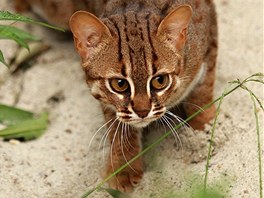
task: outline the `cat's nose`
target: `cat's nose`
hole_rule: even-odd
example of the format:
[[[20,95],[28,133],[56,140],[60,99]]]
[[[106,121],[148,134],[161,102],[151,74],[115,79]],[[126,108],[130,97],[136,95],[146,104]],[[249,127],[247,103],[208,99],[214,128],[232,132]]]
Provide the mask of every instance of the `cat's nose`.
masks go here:
[[[147,117],[148,113],[149,115],[149,110],[141,110],[139,111],[135,111],[135,112],[140,118],[144,118]]]

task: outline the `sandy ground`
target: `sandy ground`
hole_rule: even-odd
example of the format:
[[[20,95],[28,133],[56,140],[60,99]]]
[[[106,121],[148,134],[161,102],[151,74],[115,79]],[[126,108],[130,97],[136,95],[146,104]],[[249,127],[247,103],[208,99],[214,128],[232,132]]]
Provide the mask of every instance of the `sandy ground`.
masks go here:
[[[0,65],[0,103],[13,105],[39,113],[43,111],[48,111],[50,115],[50,122],[49,127],[45,134],[37,140],[15,144],[8,142],[0,141],[0,198],[7,198],[72,198],[79,197],[101,181],[100,175],[104,165],[103,160],[103,148],[98,146],[103,132],[95,137],[88,151],[88,144],[95,131],[104,123],[99,103],[91,97],[84,80],[84,76],[79,64],[79,58],[74,50],[71,40],[64,35],[39,27],[27,26],[28,30],[37,35],[41,35],[46,43],[52,46],[50,50],[38,57],[30,69],[10,76],[5,66]],[[252,104],[248,95],[242,91],[238,91],[226,99],[222,106],[216,133],[214,152],[209,170],[209,183],[214,183],[219,180],[226,180],[230,182],[223,191],[230,190],[228,197],[237,198],[259,198],[257,146],[257,139]],[[227,82],[238,78],[242,79],[254,73],[263,71],[263,0],[218,0],[216,2],[219,25],[219,52],[215,96],[219,96],[226,86]],[[174,137],[166,139],[156,148],[145,156],[145,174],[144,179],[131,195],[132,198],[156,198],[175,197],[172,192],[178,192],[191,187],[193,183],[191,175],[204,175],[205,169],[205,158],[207,151],[210,125],[204,132],[179,131],[183,144],[183,152],[180,151],[174,143]],[[7,59],[13,56],[16,47],[14,43],[1,40],[0,47],[5,53]],[[148,143],[158,137],[164,132],[162,128],[158,131],[152,130],[145,138]],[[255,84],[249,85],[263,101],[263,87]],[[1,0],[0,9],[11,10],[10,1],[6,0]],[[101,198],[110,196],[101,192],[95,192],[91,197]],[[49,99],[59,95],[61,99],[57,103]],[[263,115],[261,115],[261,130],[263,133]]]

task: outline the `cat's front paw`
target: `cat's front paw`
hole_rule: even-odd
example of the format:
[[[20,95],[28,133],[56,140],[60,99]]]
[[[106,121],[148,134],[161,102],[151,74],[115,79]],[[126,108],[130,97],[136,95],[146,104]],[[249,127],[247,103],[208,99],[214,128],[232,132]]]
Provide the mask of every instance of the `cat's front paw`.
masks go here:
[[[138,159],[123,170],[115,176],[111,178],[108,182],[110,187],[117,190],[128,193],[133,191],[133,188],[137,186],[140,182],[143,176],[143,167],[142,160],[140,159]],[[104,172],[104,177],[106,177],[112,174],[113,173],[113,169],[111,165],[109,166],[108,166],[105,173]],[[118,166],[114,168],[116,169],[115,170],[119,168]]]
[[[133,188],[137,186],[140,182],[143,176],[143,172],[135,172],[132,170],[129,171],[125,170],[127,171],[122,171],[122,172],[116,175],[116,176],[109,180],[109,186],[114,189],[116,189],[123,192],[127,192],[128,193],[133,191]]]

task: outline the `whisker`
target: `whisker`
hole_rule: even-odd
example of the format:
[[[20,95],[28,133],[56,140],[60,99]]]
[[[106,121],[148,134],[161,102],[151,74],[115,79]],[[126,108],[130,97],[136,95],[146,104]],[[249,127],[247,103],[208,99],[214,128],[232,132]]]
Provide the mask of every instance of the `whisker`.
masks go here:
[[[135,169],[132,167],[126,158],[124,151],[123,143],[124,141],[124,137],[123,133],[121,133],[121,148],[122,154],[124,158],[125,161],[132,170],[136,173]],[[123,132],[124,123],[122,123],[122,132]],[[128,149],[127,151],[129,151]]]
[[[95,133],[92,137],[90,141],[89,140],[88,149],[89,150],[92,142],[95,137],[99,131],[103,128],[114,119],[110,119],[110,120],[101,126]]]
[[[185,120],[178,116],[172,113],[171,110],[170,112],[168,109],[166,113],[176,119],[179,123],[183,123],[183,126],[186,131],[192,130],[190,131],[193,132],[194,132],[194,129],[190,126],[188,122],[185,121]]]
[[[180,117],[174,114],[168,110],[167,109],[166,114],[167,114],[171,116],[177,120],[177,123],[178,121],[180,125],[181,123],[183,127],[186,128],[186,124],[188,127],[191,127],[187,122]]]
[[[118,130],[121,122],[120,120],[117,126],[116,130],[114,134],[112,143],[110,149],[110,154],[111,158],[110,156],[111,164],[113,172],[116,170],[114,170],[113,161],[113,148],[114,146],[113,145],[115,144],[115,140],[118,133]],[[117,154],[116,151],[115,149],[115,154]]]
[[[100,143],[99,144],[99,148],[100,148],[103,140],[105,140],[108,135],[107,135],[114,124],[118,119],[117,117],[111,124],[106,131],[101,139]]]
[[[161,119],[157,120],[163,125],[164,130],[164,134],[166,131],[166,127],[163,121],[162,116]]]
[[[101,140],[99,146],[99,148],[103,140],[103,159],[105,162],[105,147],[107,138],[109,135],[114,124],[118,119],[117,117],[113,122],[108,128]]]
[[[175,135],[179,141],[181,150],[181,154],[183,158],[183,145],[180,137],[175,128],[171,125],[170,121],[173,122],[174,125],[176,125],[176,124],[172,119],[165,115],[164,116],[165,120],[167,120],[167,122],[169,125],[169,126],[171,129],[173,133],[174,135],[175,133]]]
[[[172,133],[173,134],[176,144],[178,140],[176,134],[174,132],[173,128],[165,116],[166,115],[162,116],[162,118],[166,124],[172,132]],[[178,146],[178,144],[176,145]],[[178,147],[177,148],[178,151]]]
[[[184,101],[181,102],[181,103],[194,106],[195,107],[199,110],[201,110],[203,113],[205,110],[203,108],[193,103],[188,102]]]
[[[129,137],[130,133],[129,129],[129,125],[125,123],[125,142],[127,142],[128,146],[132,149],[135,150],[133,146],[133,144],[132,146],[129,140]],[[129,151],[130,149],[128,148],[127,150]],[[131,138],[132,136],[133,135],[130,136]]]

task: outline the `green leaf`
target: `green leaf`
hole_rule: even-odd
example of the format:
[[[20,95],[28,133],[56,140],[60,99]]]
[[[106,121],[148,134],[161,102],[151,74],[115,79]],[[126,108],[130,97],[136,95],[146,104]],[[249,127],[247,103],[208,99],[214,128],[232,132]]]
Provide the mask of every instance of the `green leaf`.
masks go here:
[[[22,39],[26,41],[39,41],[40,39],[40,38],[29,33],[18,28],[12,26],[6,25],[0,25],[0,35],[1,37],[2,31],[12,33],[18,36]]]
[[[14,125],[8,127],[2,130],[0,130],[0,136],[7,140],[10,139],[18,139],[22,138],[25,140],[29,140],[37,138],[41,135],[42,135],[45,130],[46,130],[48,123],[48,115],[47,113],[43,113],[39,118],[35,119],[26,120],[18,123]]]
[[[7,125],[10,125],[18,123],[22,121],[32,119],[33,117],[33,113],[31,112],[20,109],[10,106],[0,104],[0,123]]]
[[[54,26],[50,25],[46,23],[36,21],[32,19],[19,14],[14,14],[7,11],[0,11],[0,20],[6,20],[19,21],[28,23],[32,23],[47,27],[53,29],[60,31],[63,31],[64,33],[64,29]]]
[[[107,192],[114,198],[131,198],[129,196],[117,190],[108,188],[101,188],[101,189],[106,191]]]
[[[223,195],[225,194],[219,191],[216,188],[210,189],[211,188],[207,189],[206,193],[204,193],[203,189],[201,186],[199,190],[199,188],[195,189],[195,191],[193,195],[192,196],[192,197],[199,198],[222,198],[227,196],[225,195]]]
[[[3,63],[6,67],[10,67],[9,66],[6,62],[3,55],[2,51],[0,49],[0,62]]]
[[[113,198],[130,198],[129,196],[117,190],[108,188],[99,188],[99,191],[105,191],[109,193]],[[97,189],[95,188],[91,190],[82,195],[81,198],[85,198],[87,197]]]
[[[17,34],[15,33],[17,32],[12,32],[12,29],[10,32],[10,28],[9,30],[8,26],[5,26],[5,28],[2,28],[0,32],[0,39],[8,39],[13,40],[21,46],[29,50],[29,48],[26,42],[26,40],[19,36],[21,35]]]

